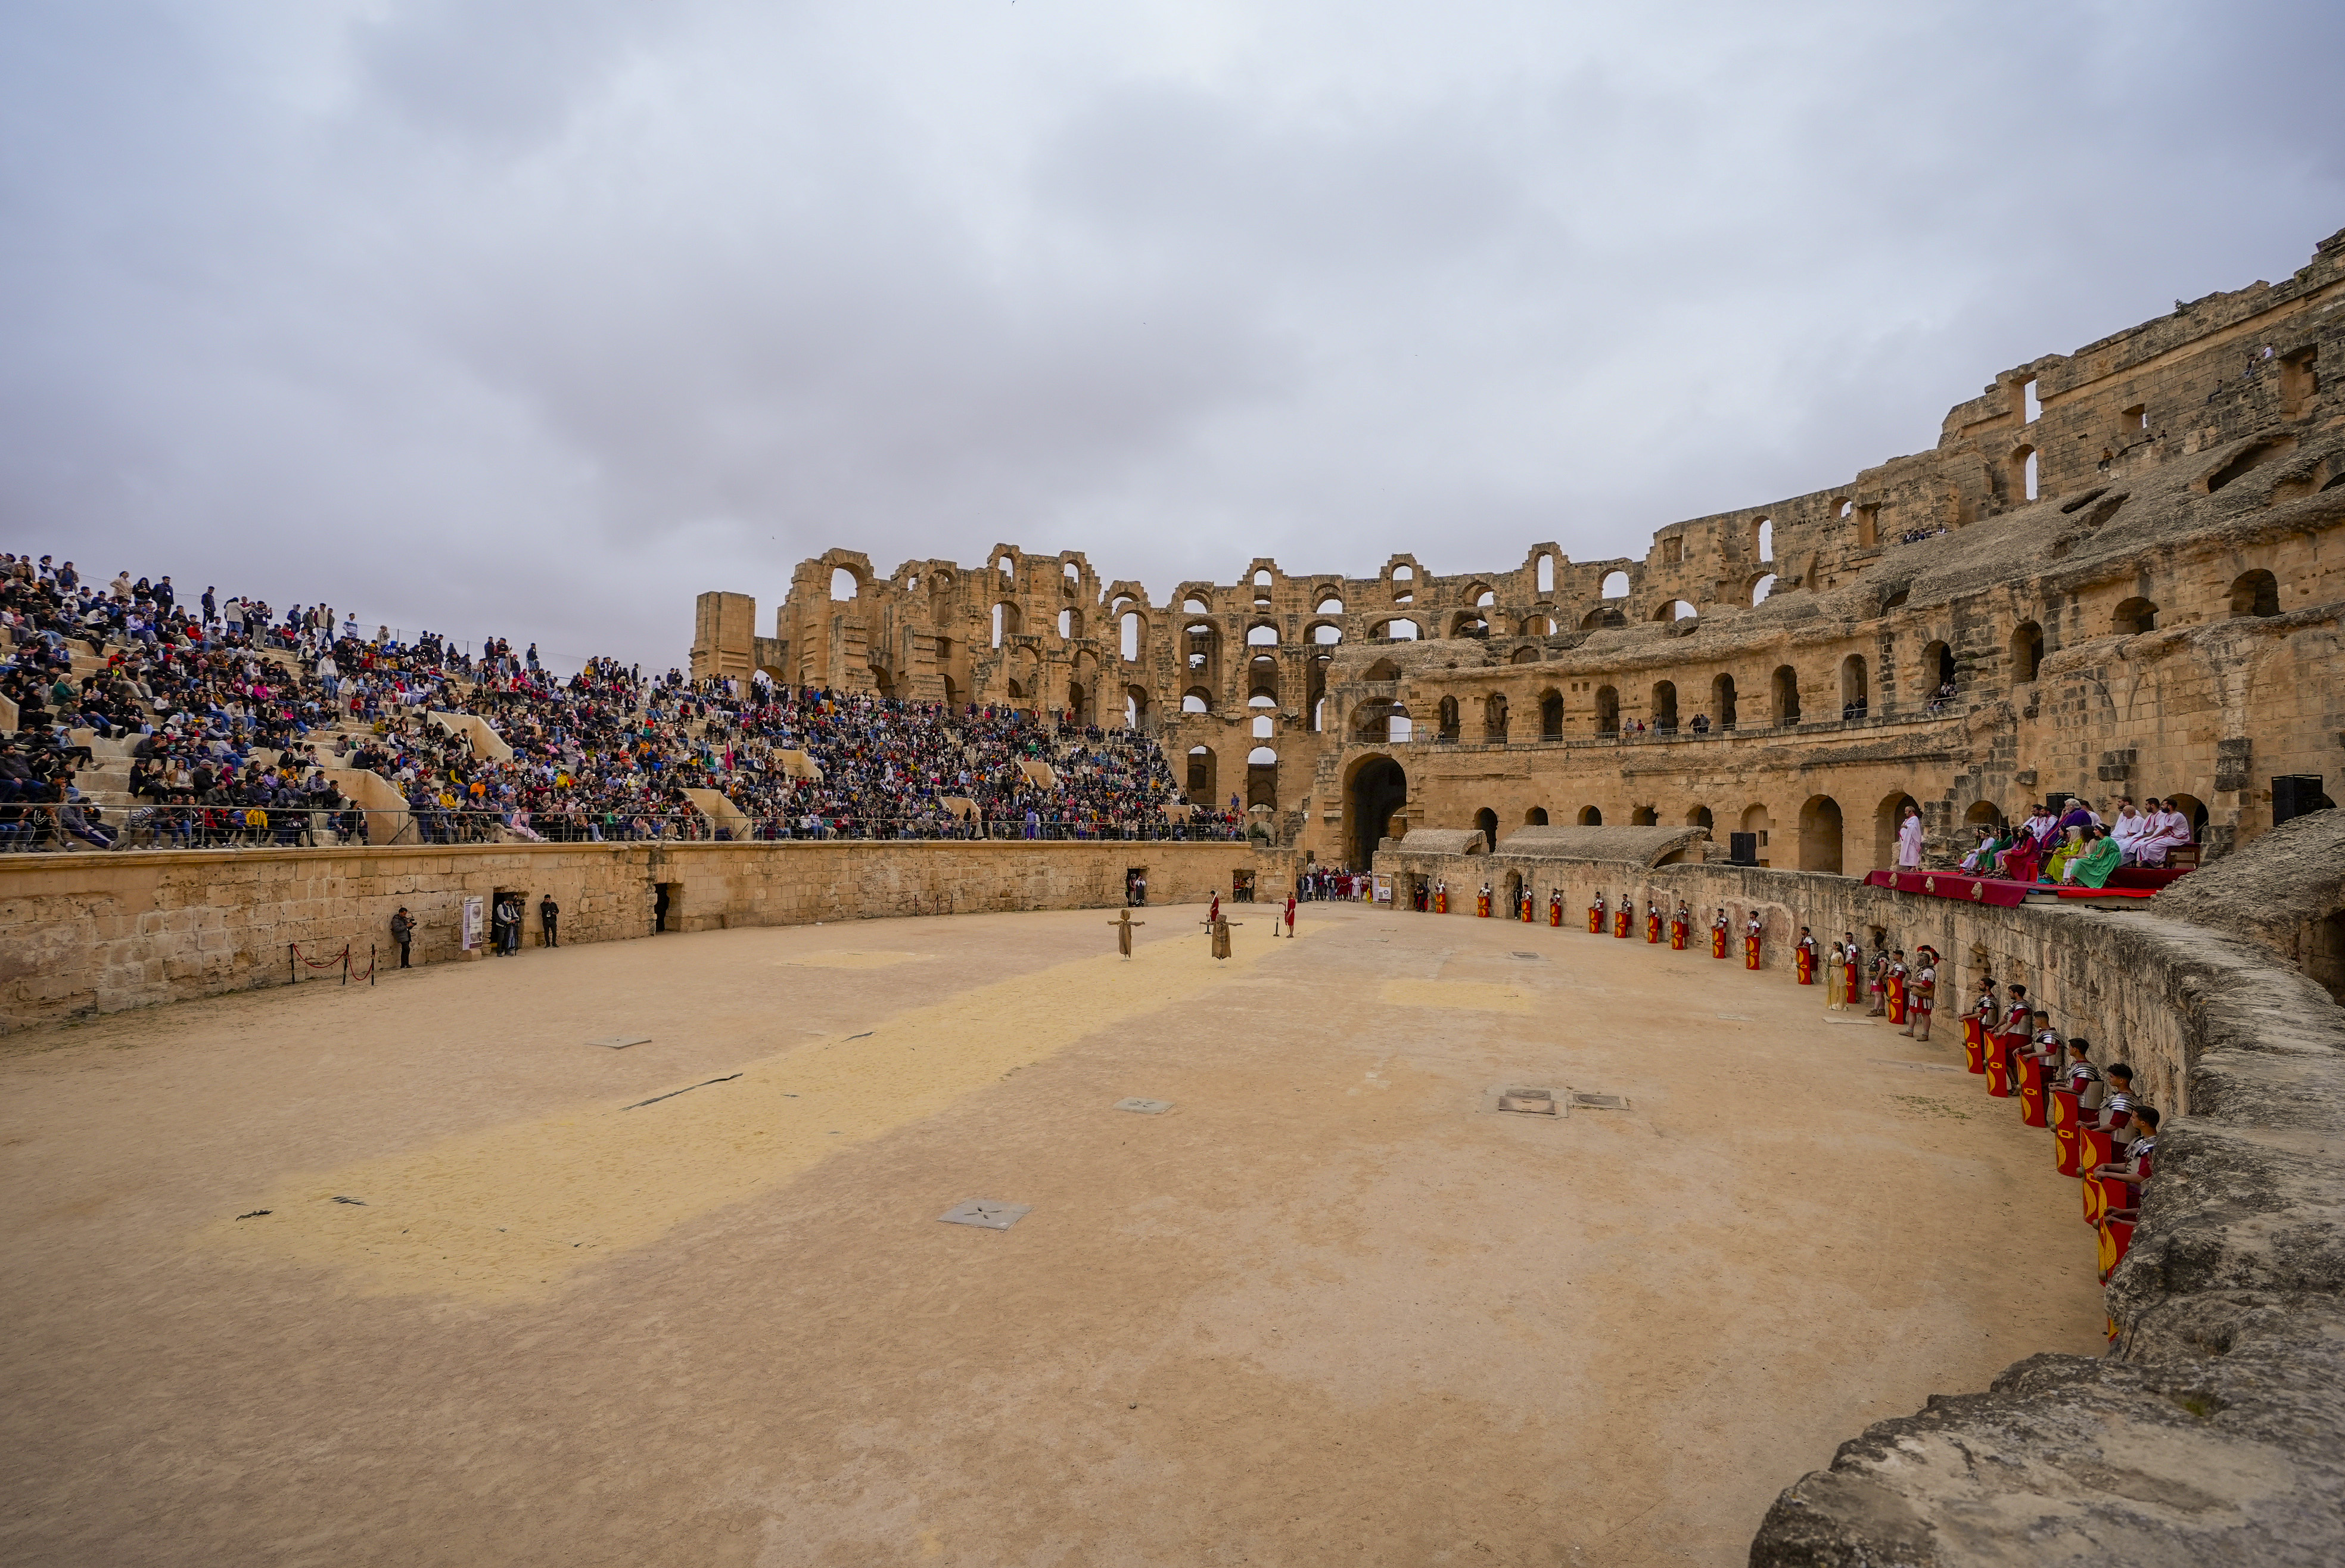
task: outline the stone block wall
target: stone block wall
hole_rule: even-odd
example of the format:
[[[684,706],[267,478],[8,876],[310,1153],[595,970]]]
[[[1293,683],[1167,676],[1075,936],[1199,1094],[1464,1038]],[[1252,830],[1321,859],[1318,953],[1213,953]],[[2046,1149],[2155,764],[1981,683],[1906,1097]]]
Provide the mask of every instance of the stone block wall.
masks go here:
[[[1126,869],[1145,866],[1152,904],[1177,904],[1232,894],[1233,871],[1252,871],[1258,899],[1283,898],[1293,885],[1294,857],[1229,843],[831,842],[568,845],[18,855],[0,858],[0,1023],[10,1027],[283,983],[289,976],[289,943],[319,959],[349,945],[362,969],[370,949],[395,964],[387,922],[404,905],[417,923],[417,963],[476,959],[460,946],[462,902],[511,890],[527,896],[529,942],[538,939],[537,899],[553,894],[565,944],[650,936],[657,887],[669,887],[668,929],[685,931],[898,916],[1122,905]]]

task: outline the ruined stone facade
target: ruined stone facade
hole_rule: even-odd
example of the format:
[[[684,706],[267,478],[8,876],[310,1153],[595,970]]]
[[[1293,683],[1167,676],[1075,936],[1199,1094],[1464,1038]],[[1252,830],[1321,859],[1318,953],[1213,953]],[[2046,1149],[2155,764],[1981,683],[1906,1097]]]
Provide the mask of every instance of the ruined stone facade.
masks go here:
[[[1946,416],[1938,444],[1822,489],[1660,529],[1642,558],[1578,562],[1541,541],[1507,571],[1437,577],[1404,554],[1367,579],[1294,572],[1259,559],[1233,584],[1183,582],[1159,602],[1133,581],[1104,582],[1081,552],[1045,556],[999,544],[980,567],[914,561],[878,579],[863,554],[838,550],[800,564],[770,639],[755,636],[753,600],[704,594],[692,663],[695,676],[766,669],[777,679],[940,701],[1010,703],[1158,733],[1193,798],[1272,806],[1284,839],[1327,863],[1362,866],[1395,823],[1508,833],[1527,823],[1686,824],[1758,835],[1764,864],[1829,872],[1883,864],[1900,804],[1917,802],[1941,858],[1981,822],[2058,793],[2180,796],[2217,853],[2269,826],[2273,777],[2340,774],[2339,617],[2345,592],[2334,536],[2345,519],[2345,232],[2288,281],[2210,296],[2077,350],[2009,369]]]

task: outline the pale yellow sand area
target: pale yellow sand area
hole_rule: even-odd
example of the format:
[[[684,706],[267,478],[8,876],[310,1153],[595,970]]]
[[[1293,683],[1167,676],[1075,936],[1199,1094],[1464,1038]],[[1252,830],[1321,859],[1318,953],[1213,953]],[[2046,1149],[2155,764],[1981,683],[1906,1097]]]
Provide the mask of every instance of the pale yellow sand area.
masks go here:
[[[654,1240],[684,1221],[788,1181],[829,1156],[945,1109],[959,1098],[1104,1027],[1197,997],[1249,971],[1264,947],[1213,963],[1202,933],[1144,946],[1129,960],[1112,954],[1068,963],[899,1014],[850,1037],[806,1044],[660,1089],[637,1103],[589,1105],[464,1134],[329,1172],[291,1176],[256,1204],[269,1214],[215,1222],[199,1231],[198,1245],[340,1268],[367,1292],[431,1292],[491,1301],[548,1290],[581,1266]],[[791,961],[821,967],[862,967],[856,960],[898,961],[913,954],[819,952]]]

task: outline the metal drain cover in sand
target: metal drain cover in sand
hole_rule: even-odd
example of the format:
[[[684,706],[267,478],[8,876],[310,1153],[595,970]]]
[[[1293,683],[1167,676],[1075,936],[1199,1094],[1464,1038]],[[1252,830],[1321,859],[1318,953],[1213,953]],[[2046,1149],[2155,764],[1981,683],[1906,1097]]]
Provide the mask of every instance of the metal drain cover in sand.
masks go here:
[[[939,1218],[941,1222],[965,1225],[999,1230],[1006,1230],[1031,1211],[1031,1206],[1002,1203],[991,1200],[968,1200],[956,1206]]]
[[[1527,960],[1538,961],[1542,956],[1535,952],[1515,951],[1510,954],[1515,958]]]
[[[1114,1108],[1124,1111],[1148,1115],[1161,1114],[1172,1108],[1172,1102],[1156,1099],[1139,1098],[1128,1098],[1115,1103]]]
[[[614,1036],[593,1039],[586,1043],[594,1046],[614,1049],[625,1048],[650,1041],[651,1037],[634,1036]]]
[[[1558,1116],[1565,1113],[1553,1090],[1546,1088],[1515,1088],[1503,1091],[1499,1095],[1497,1108],[1501,1111],[1532,1115]]]
[[[1584,1092],[1573,1092],[1570,1098],[1570,1104],[1576,1108],[1590,1109],[1628,1109],[1629,1104],[1625,1097],[1609,1094]]]

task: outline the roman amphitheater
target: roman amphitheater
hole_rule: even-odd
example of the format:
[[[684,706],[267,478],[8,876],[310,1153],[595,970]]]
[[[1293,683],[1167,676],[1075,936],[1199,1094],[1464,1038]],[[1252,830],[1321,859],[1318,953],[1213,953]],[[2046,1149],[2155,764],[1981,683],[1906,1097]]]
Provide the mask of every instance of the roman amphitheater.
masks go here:
[[[1438,575],[1407,553],[1359,578],[1267,560],[1158,595],[1071,551],[874,566],[848,549],[802,562],[769,627],[746,594],[701,596],[691,676],[1032,714],[1152,739],[1194,806],[1233,805],[1242,836],[1147,834],[765,838],[706,791],[706,834],[598,842],[410,843],[0,855],[0,1143],[6,1152],[5,1554],[30,1563],[2005,1564],[2335,1563],[2345,1550],[2345,824],[2328,800],[2345,747],[2345,232],[2299,271],[2001,372],[1947,414],[1936,445],[1802,494],[1660,527],[1639,555],[1581,562],[1538,541],[1501,571]],[[2035,1099],[1992,1095],[1956,1014],[1986,976],[2028,995],[2164,1115],[2136,1221],[2089,1223]],[[2068,798],[2167,800],[2192,829],[2181,873],[2064,890],[1958,874],[1976,835]],[[1941,955],[1939,1031],[1919,1040],[1799,979],[1801,930]],[[553,895],[563,942],[493,963],[462,926],[468,904]],[[1343,868],[1372,896],[1305,901],[1287,938],[1275,906]],[[382,966],[387,919],[417,919],[417,969]],[[1924,825],[1923,869],[1890,874],[1907,806]],[[1643,914],[1685,905],[1695,941],[1648,941]],[[1232,957],[1211,956],[1203,904],[1229,913]],[[1110,919],[1144,874],[1128,957]]]

